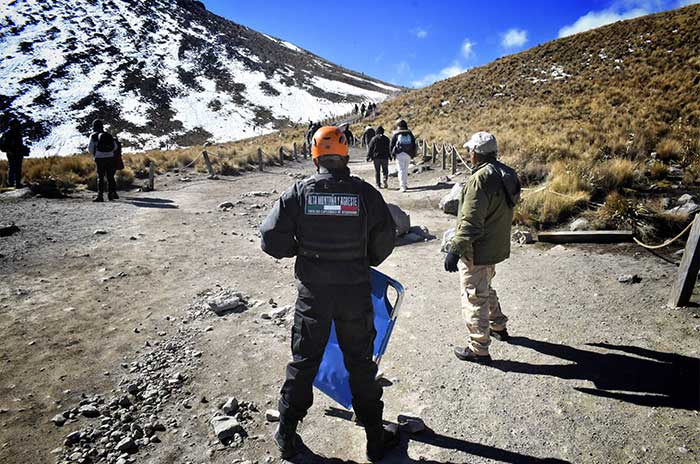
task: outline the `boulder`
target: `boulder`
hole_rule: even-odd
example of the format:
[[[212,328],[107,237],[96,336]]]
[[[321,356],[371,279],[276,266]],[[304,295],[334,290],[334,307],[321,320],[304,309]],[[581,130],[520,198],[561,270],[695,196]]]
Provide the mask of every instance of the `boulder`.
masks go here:
[[[232,438],[235,434],[243,432],[243,429],[237,420],[232,417],[226,416],[215,416],[210,420],[210,424],[217,438],[222,442]]]
[[[450,250],[451,245],[451,241],[454,236],[456,232],[456,228],[450,228],[444,232],[441,245],[441,251],[444,253],[448,253]]]
[[[447,214],[458,215],[459,200],[462,188],[462,183],[456,183],[452,188],[449,193],[444,196],[440,201],[439,206],[440,209]]]
[[[207,304],[212,311],[218,315],[221,316],[231,312],[242,312],[247,309],[246,298],[239,292],[234,291],[230,289],[225,289],[207,299]]]
[[[279,422],[280,418],[280,414],[279,411],[271,409],[267,409],[265,414],[267,422]]]
[[[19,232],[20,232],[20,228],[18,227],[13,223],[11,224],[0,224],[0,237],[7,237],[15,234]]]
[[[10,190],[0,194],[0,199],[23,199],[32,196],[32,192],[30,188],[26,187],[20,189]]]
[[[410,221],[410,215],[403,211],[401,208],[394,204],[389,203],[388,206],[393,219],[396,225],[396,236],[398,237],[407,234],[410,230],[411,226]]]
[[[230,397],[223,406],[222,409],[225,414],[229,416],[233,416],[237,413],[239,409],[239,405],[238,400],[234,397]]]
[[[691,195],[686,193],[686,194],[680,196],[677,201],[677,205],[684,205],[688,203],[696,203],[696,198]]]
[[[570,231],[581,231],[590,230],[590,224],[588,220],[584,218],[578,218],[571,223],[569,227]]]

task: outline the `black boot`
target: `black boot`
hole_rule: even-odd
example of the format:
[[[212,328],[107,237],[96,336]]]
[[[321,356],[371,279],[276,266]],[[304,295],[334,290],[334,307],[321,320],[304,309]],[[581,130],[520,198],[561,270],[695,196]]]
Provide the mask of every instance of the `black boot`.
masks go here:
[[[275,441],[280,451],[280,455],[282,459],[288,459],[295,456],[301,449],[300,445],[301,440],[296,432],[298,421],[286,419],[281,417],[274,436]]]
[[[503,328],[505,329],[498,331],[491,329],[490,332],[490,336],[499,341],[506,342],[510,340],[510,336],[507,330],[507,328]]]
[[[372,426],[366,426],[365,428],[367,440],[367,449],[366,447],[367,459],[371,462],[376,462],[385,457],[390,450],[398,446],[400,439],[398,431],[396,427],[377,425]]]
[[[111,201],[119,199],[119,197],[116,192],[110,192],[109,191],[108,196],[109,201]]]
[[[93,198],[93,202],[104,202],[104,199],[102,194],[98,194],[98,195],[94,200]]]

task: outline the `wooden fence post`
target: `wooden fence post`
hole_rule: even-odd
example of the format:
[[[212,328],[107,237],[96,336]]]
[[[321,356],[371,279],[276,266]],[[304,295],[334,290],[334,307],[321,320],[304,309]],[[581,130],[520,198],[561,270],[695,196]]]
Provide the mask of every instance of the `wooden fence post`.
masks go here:
[[[435,164],[437,161],[437,147],[436,143],[433,143],[432,159],[432,163]]]
[[[457,171],[457,148],[454,146],[452,146],[452,157],[451,161],[452,165],[451,172],[452,175],[455,175]]]
[[[424,162],[427,158],[427,140],[423,140],[422,151],[423,156],[423,160]]]
[[[444,171],[446,168],[446,162],[447,158],[446,153],[446,147],[444,143],[443,143],[441,152],[442,164],[441,162],[441,167]]]
[[[262,172],[263,170],[263,158],[262,149],[260,148],[258,148],[258,166],[259,164],[258,170]]]
[[[688,304],[694,288],[700,268],[700,214],[697,214],[694,219],[679,268],[678,274],[670,295],[668,302],[668,306],[675,307],[684,306]]]
[[[149,164],[148,183],[148,189],[151,191],[155,190],[154,189],[154,181],[155,175],[154,162],[151,160]]]
[[[215,179],[216,175],[212,166],[208,154],[207,150],[203,150],[202,155],[204,159],[205,163],[209,176],[210,179]]]
[[[293,144],[293,159],[294,161],[298,161],[297,152],[297,145],[295,141]]]
[[[306,161],[307,157],[307,149],[306,142],[304,142],[302,146],[303,159],[304,158]]]
[[[283,166],[284,166],[284,154],[283,147],[280,147],[279,150],[279,155],[280,165]]]

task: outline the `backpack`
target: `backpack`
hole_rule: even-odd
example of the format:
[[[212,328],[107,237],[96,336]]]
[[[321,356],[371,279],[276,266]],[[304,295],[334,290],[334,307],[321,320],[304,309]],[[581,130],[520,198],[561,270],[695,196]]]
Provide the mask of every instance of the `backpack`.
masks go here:
[[[121,142],[117,139],[115,139],[115,143],[116,147],[114,151],[114,155],[115,169],[117,170],[121,170],[125,168],[122,156],[122,147]]]
[[[112,135],[107,132],[103,132],[97,135],[97,141],[96,150],[102,152],[110,152],[114,151],[115,145],[115,141]]]
[[[411,136],[409,133],[400,133],[397,138],[396,145],[395,153],[399,153],[403,152],[407,154],[412,158],[414,158],[416,154],[416,148]]]
[[[506,200],[510,208],[514,208],[520,200],[521,189],[521,185],[516,171],[510,167],[498,161],[492,163],[495,172],[499,175],[506,194]]]
[[[7,140],[7,132],[3,132],[0,136],[0,151],[5,152],[7,152],[9,147],[6,145],[8,145]]]

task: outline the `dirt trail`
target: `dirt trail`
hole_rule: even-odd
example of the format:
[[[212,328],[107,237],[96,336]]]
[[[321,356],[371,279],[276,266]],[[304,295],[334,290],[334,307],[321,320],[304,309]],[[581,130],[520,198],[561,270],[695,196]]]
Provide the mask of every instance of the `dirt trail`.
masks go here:
[[[193,182],[178,182],[176,174],[159,178],[157,192],[125,194],[117,204],[92,204],[85,195],[66,200],[0,201],[0,214],[15,221],[23,232],[0,241],[0,332],[4,335],[0,355],[0,463],[56,462],[50,451],[61,447],[64,436],[90,422],[86,418],[58,429],[48,419],[80,402],[82,394],[110,394],[129,371],[121,366],[162,347],[166,340],[186,333],[202,356],[166,409],[179,423],[159,436],[163,443],[146,447],[133,458],[143,463],[267,462],[276,454],[262,413],[245,424],[248,437],[238,449],[219,446],[207,426],[218,399],[230,396],[255,403],[261,411],[274,406],[289,353],[289,326],[260,318],[271,298],[279,307],[294,303],[293,260],[276,261],[260,252],[256,228],[277,196],[244,196],[249,191],[282,192],[294,181],[289,175],[311,171],[309,162],[212,182],[196,176]],[[386,462],[698,462],[700,434],[697,406],[700,386],[687,383],[700,365],[699,321],[696,309],[671,310],[664,307],[675,267],[629,246],[591,247],[515,246],[510,260],[499,266],[496,284],[514,341],[492,344],[492,368],[461,363],[451,353],[453,345],[464,342],[457,277],[443,272],[439,240],[399,247],[380,269],[401,281],[407,288],[405,303],[381,370],[395,383],[385,390],[386,418],[393,421],[400,412],[418,413],[434,432],[405,438],[401,449]],[[305,442],[317,455],[347,461],[363,461],[364,434],[319,393],[315,404],[300,430]],[[383,191],[386,198],[410,212],[413,225],[425,225],[438,238],[455,220],[435,208],[444,190],[435,186],[440,170],[409,177],[410,192]],[[218,318],[212,314],[188,321],[186,309],[201,291],[234,288],[264,303],[244,313]],[[352,171],[371,180],[373,174],[368,163],[354,162]],[[639,274],[642,283],[631,285],[617,283],[618,274]],[[242,202],[226,212],[216,209],[222,201]]]

